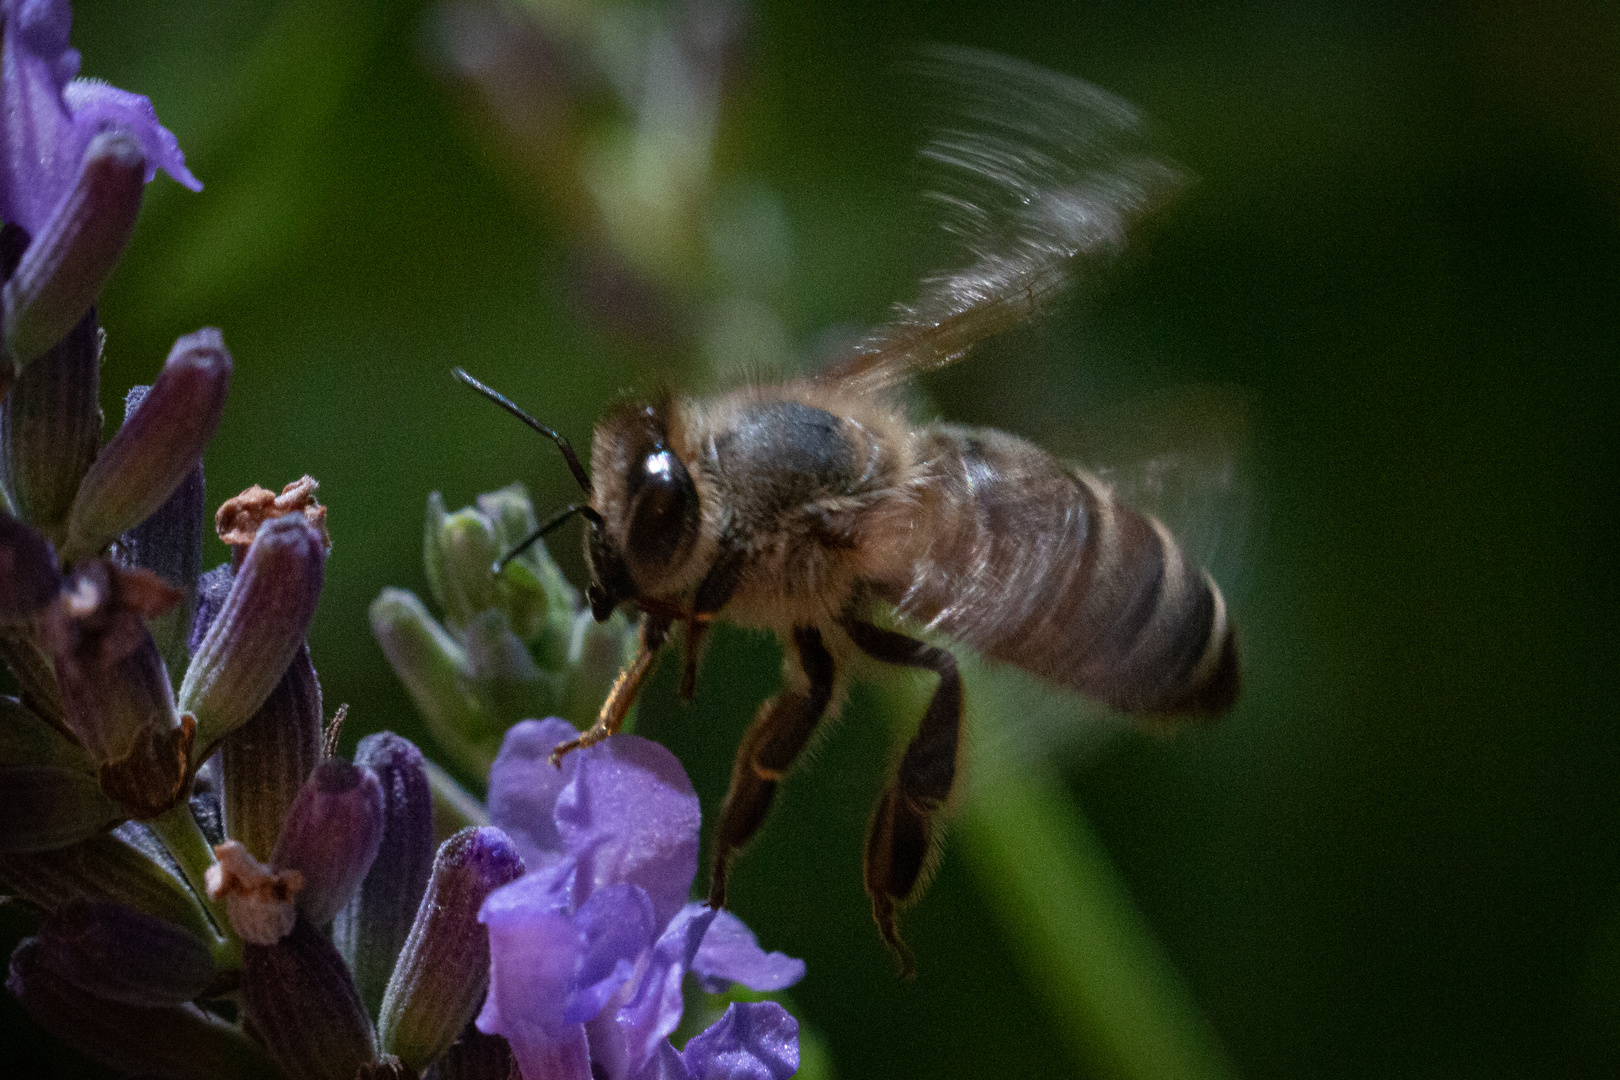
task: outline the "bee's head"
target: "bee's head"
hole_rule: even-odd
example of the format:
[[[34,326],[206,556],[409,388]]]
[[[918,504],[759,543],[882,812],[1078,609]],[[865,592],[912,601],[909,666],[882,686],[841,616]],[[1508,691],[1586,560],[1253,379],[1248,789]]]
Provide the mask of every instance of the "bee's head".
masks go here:
[[[594,618],[604,621],[618,605],[639,596],[660,594],[677,579],[698,541],[701,525],[699,495],[688,469],[670,444],[667,405],[625,407],[613,412],[598,425],[592,450],[593,480],[592,502],[599,520],[588,521],[585,555],[592,579],[587,591]]]

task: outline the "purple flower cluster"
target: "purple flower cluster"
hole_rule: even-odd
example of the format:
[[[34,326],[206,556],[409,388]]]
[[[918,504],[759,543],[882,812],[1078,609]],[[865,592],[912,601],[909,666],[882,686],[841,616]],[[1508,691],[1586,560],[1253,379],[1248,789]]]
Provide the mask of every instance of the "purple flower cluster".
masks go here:
[[[682,980],[689,971],[715,993],[734,981],[761,992],[789,987],[803,976],[803,962],[761,949],[750,931],[734,915],[686,901],[697,869],[699,802],[676,758],[654,742],[622,735],[565,757],[561,770],[547,762],[551,749],[577,732],[562,720],[526,721],[510,730],[490,774],[490,820],[505,830],[523,856],[529,873],[490,895],[478,917],[488,926],[491,952],[490,990],[478,1020],[480,1030],[505,1036],[524,1075],[532,1080],[696,1080],[711,1077],[782,1080],[798,1068],[797,1023],[774,1002],[732,1004],[721,1020],[677,1051],[669,1041],[682,1016]]]

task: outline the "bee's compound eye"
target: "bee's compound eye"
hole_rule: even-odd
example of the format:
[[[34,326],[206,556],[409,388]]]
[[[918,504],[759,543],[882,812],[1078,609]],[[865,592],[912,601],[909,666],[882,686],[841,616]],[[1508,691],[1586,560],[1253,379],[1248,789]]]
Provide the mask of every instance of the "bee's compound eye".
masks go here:
[[[668,450],[660,449],[646,455],[634,470],[628,489],[633,493],[633,508],[627,540],[627,554],[633,565],[656,572],[666,569],[687,551],[696,538],[699,522],[698,497],[689,473],[677,456]]]

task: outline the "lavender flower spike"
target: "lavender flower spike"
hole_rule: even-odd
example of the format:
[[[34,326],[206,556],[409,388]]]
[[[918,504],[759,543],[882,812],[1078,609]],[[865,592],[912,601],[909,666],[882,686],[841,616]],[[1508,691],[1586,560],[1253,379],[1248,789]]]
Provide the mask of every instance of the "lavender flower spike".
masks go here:
[[[442,1055],[478,1010],[488,983],[490,939],[476,917],[485,899],[495,889],[522,876],[523,864],[510,840],[496,827],[464,828],[441,846],[411,933],[397,961],[384,998],[379,1019],[379,1038],[382,1051],[397,1055],[404,1064],[420,1072]]]
[[[200,190],[201,185],[189,172],[174,137],[158,121],[148,98],[100,83],[74,80],[80,65],[80,54],[68,45],[72,16],[68,0],[0,0],[0,15],[5,25],[0,50],[0,112],[7,120],[0,128],[0,219],[18,224],[31,235],[39,235],[77,176],[88,146],[97,134],[117,127],[133,137],[145,162],[142,178],[149,182],[159,167],[190,190]]]
[[[193,657],[179,694],[179,708],[197,717],[197,747],[208,748],[254,714],[280,680],[303,642],[314,614],[323,578],[325,550],[320,534],[299,515],[290,515],[262,523],[234,580],[231,591]]]
[[[24,366],[60,340],[93,305],[131,237],[141,202],[145,161],[135,139],[116,129],[97,135],[89,146],[78,178],[40,233],[34,236],[3,292],[5,346],[14,363]]]
[[[294,799],[274,849],[273,866],[278,870],[297,870],[304,878],[304,886],[295,899],[299,910],[316,928],[328,925],[351,898],[374,864],[384,832],[384,795],[374,771],[335,758],[318,764]]]
[[[233,365],[218,330],[204,329],[179,339],[147,395],[98,455],[81,482],[70,513],[64,560],[100,552],[118,535],[135,526],[158,510],[198,463],[220,420]]]

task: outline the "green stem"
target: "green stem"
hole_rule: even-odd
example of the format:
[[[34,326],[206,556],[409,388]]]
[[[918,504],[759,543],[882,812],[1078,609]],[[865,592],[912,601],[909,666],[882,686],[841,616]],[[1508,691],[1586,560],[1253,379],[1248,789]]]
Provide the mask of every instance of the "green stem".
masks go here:
[[[215,862],[212,849],[193,816],[187,803],[182,801],[160,816],[147,822],[177,862],[185,879],[211,917],[217,935],[213,947],[215,961],[223,969],[233,969],[241,966],[241,941],[230,921],[225,902],[210,899],[206,884],[206,872]]]
[[[1218,1039],[1132,899],[1103,846],[1076,805],[1049,770],[1015,758],[1007,740],[987,737],[972,744],[973,783],[960,823],[964,852],[1019,953],[1028,978],[1042,991],[1052,1015],[1073,1052],[1095,1073],[1133,1080],[1226,1080],[1236,1075]],[[1003,705],[991,691],[979,697],[986,731],[996,731]]]

